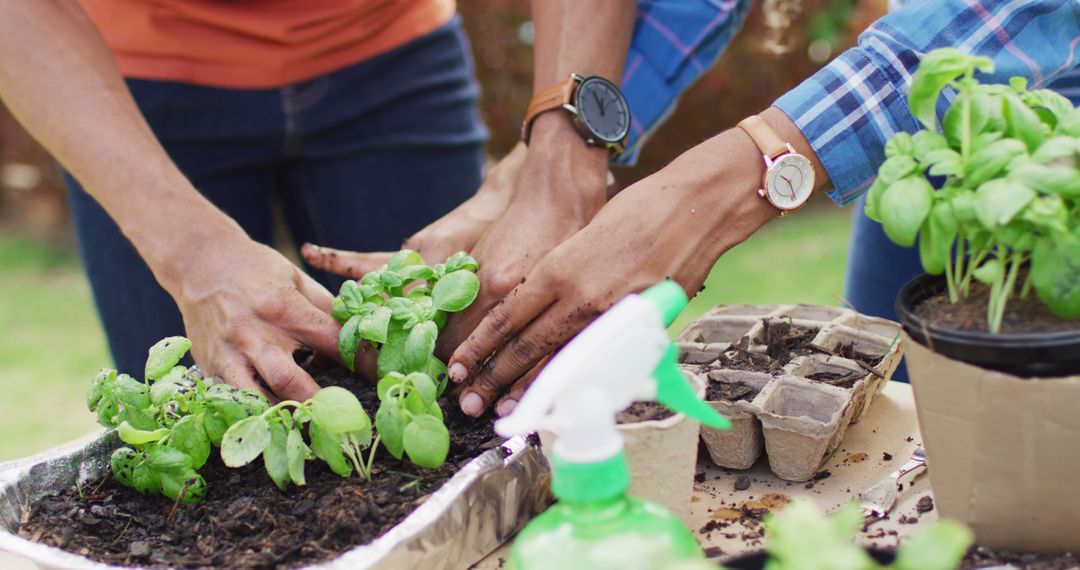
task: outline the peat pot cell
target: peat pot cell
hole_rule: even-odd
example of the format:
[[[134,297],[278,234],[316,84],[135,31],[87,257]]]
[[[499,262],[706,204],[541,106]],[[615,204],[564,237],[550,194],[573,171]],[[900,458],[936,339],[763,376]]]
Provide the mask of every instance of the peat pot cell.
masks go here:
[[[677,344],[678,350],[678,363],[686,365],[707,365],[716,361],[731,345],[724,343],[705,344],[697,343],[685,343],[681,342]]]
[[[707,316],[746,316],[763,317],[773,312],[778,309],[781,305],[753,305],[739,304],[737,305],[722,305],[715,308],[708,313]]]
[[[773,318],[780,318],[802,320],[816,321],[822,323],[832,322],[843,317],[849,317],[854,313],[850,310],[845,308],[816,305],[801,304],[785,308],[770,316]]]
[[[715,370],[707,373],[708,383],[706,390],[706,400],[710,402],[718,401],[735,402],[751,402],[774,377],[766,373],[731,370]]]
[[[816,352],[811,348],[822,327],[814,321],[771,318],[763,321],[761,329],[753,339],[755,344],[765,345],[767,354],[771,359],[786,363],[799,356],[804,356]]]
[[[841,359],[820,355],[803,359],[792,367],[789,371],[791,375],[805,378],[812,381],[845,389],[850,389],[854,387],[855,383],[867,375],[867,371]]]
[[[844,390],[817,383],[805,383],[792,380],[786,380],[779,383],[770,393],[762,411],[781,418],[790,418],[803,417],[822,424],[828,424],[837,418],[848,403],[849,395]]]
[[[888,339],[891,341],[900,335],[901,329],[899,324],[890,320],[874,317],[870,317],[862,315],[856,315],[851,327],[866,333]]]
[[[874,335],[843,326],[836,326],[819,343],[822,347],[833,352],[837,356],[860,362],[871,367],[877,366],[889,351],[893,342],[897,340]]]
[[[748,335],[760,319],[749,317],[714,317],[700,319],[692,323],[680,333],[679,340],[685,342],[708,343],[736,343],[744,336]]]

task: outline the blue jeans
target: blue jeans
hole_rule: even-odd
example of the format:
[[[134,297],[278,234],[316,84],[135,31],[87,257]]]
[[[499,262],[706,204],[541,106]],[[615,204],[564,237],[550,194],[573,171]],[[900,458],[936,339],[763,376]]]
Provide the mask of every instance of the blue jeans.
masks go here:
[[[448,212],[474,193],[482,181],[483,147],[488,135],[477,110],[478,87],[475,82],[469,48],[458,18],[439,29],[387,53],[315,79],[277,89],[235,90],[159,81],[131,80],[127,82],[141,110],[171,158],[204,196],[240,224],[255,241],[274,244],[274,208],[280,208],[293,243],[311,242],[356,251],[394,250],[413,233]],[[158,285],[146,264],[105,211],[70,176],[66,176],[79,249],[118,370],[141,376],[148,348],[160,338],[184,333],[182,318],[172,298]],[[341,279],[314,271],[315,277],[335,293]]]
[[[854,220],[851,234],[845,282],[845,298],[855,309],[864,314],[898,321],[895,309],[895,302],[900,289],[910,280],[924,272],[917,249],[900,247],[891,241],[885,234],[880,224],[868,218],[864,212],[866,196],[862,196],[854,204]],[[908,381],[906,366],[903,361],[893,376],[893,380]]]

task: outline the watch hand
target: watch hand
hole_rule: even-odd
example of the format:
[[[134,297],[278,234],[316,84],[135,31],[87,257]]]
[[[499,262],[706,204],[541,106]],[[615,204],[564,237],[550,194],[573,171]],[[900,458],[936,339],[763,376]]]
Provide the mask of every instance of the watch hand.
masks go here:
[[[597,93],[593,90],[593,97],[597,104],[599,108],[601,116],[605,116],[604,115],[605,110],[603,101]]]

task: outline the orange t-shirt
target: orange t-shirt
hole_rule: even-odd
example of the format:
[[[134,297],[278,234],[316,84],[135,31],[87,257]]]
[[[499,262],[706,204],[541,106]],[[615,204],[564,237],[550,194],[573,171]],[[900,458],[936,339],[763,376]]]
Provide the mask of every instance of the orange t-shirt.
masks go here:
[[[109,44],[125,77],[165,80],[228,88],[270,88],[298,82],[342,68],[390,50],[435,29],[449,21],[455,10],[454,0],[78,0]]]

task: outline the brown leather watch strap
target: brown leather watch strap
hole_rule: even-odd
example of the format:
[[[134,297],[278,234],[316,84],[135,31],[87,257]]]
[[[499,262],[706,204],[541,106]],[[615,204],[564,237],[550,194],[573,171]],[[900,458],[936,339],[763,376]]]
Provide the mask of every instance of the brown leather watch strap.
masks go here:
[[[771,158],[775,158],[781,154],[789,151],[787,145],[780,137],[771,126],[757,115],[752,115],[739,122],[737,126],[745,131],[752,139],[758,147],[762,154]]]
[[[565,105],[570,104],[577,82],[572,74],[567,81],[547,88],[535,94],[530,103],[521,128],[521,139],[527,143],[529,140],[532,123],[538,115],[551,110],[561,108]]]

